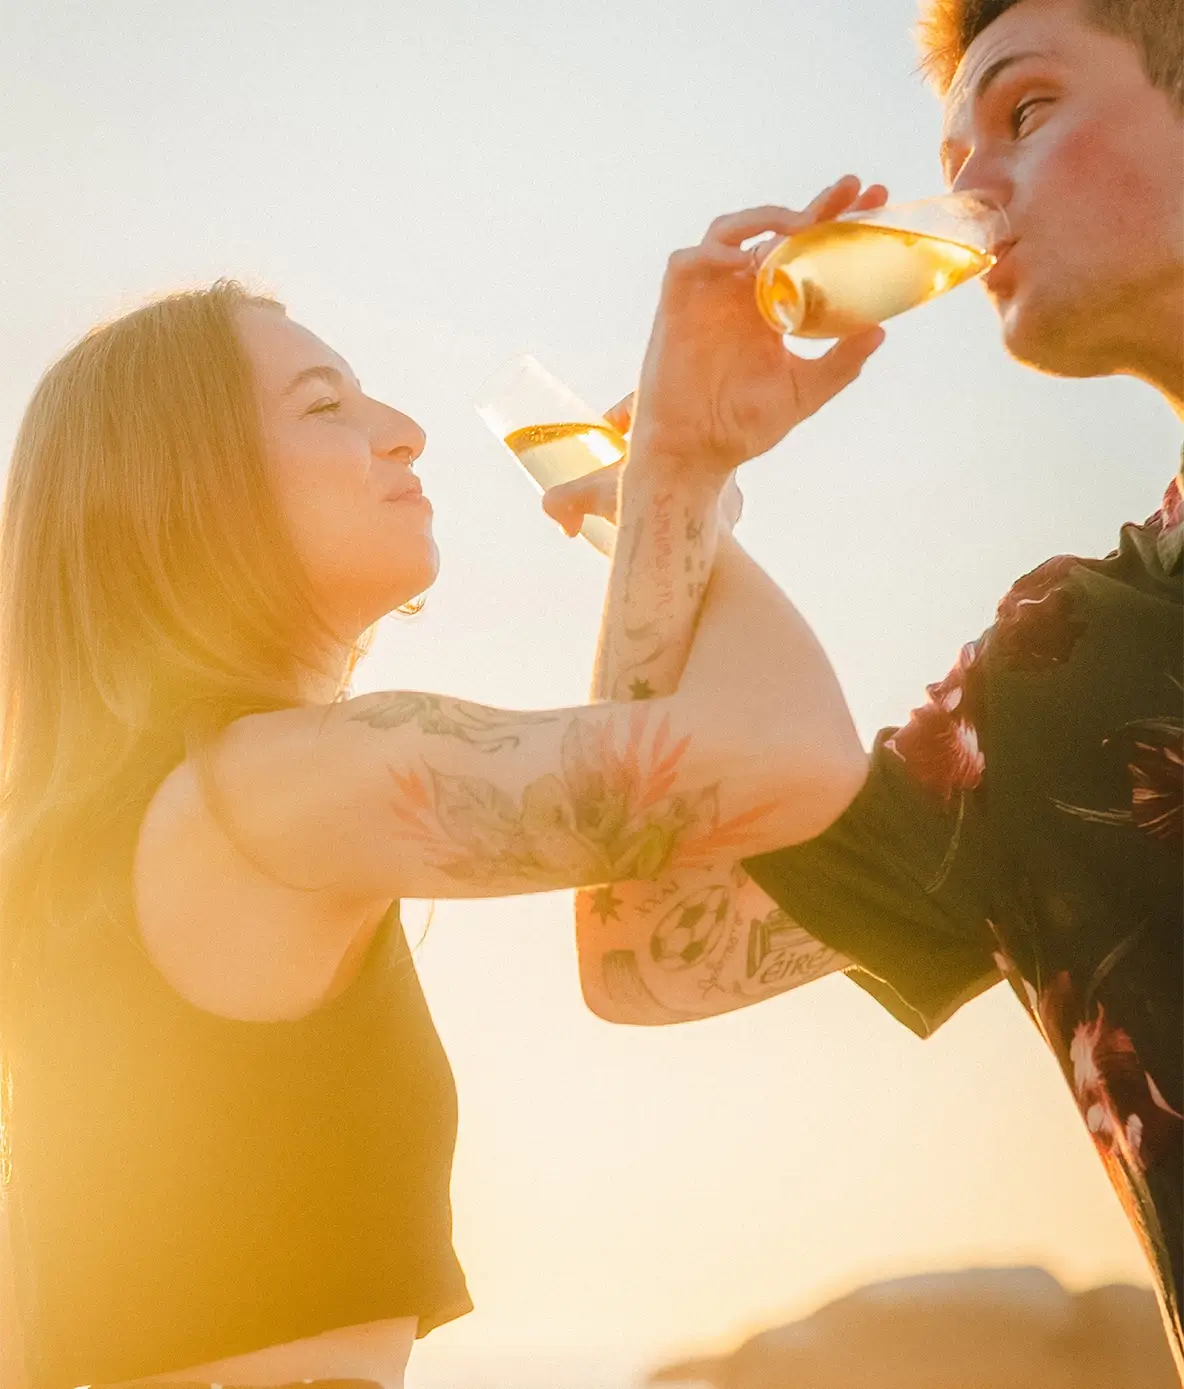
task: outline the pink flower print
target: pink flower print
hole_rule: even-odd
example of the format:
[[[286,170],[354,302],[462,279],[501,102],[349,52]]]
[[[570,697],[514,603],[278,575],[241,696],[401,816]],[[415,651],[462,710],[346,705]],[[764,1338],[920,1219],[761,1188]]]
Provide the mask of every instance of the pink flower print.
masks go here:
[[[1029,980],[1023,975],[1015,961],[1007,951],[1002,948],[993,952],[993,959],[1003,979],[1007,981],[1039,1025],[1039,998],[1036,990]],[[998,938],[998,932],[993,923],[987,922]]]
[[[1040,995],[1040,1016],[1050,1043],[1067,1058],[1070,1081],[1086,1125],[1103,1159],[1118,1156],[1131,1168],[1141,1172],[1181,1141],[1183,1116],[1168,1104],[1151,1076],[1143,1069],[1130,1036],[1122,1028],[1110,1026],[1100,1002],[1092,1019],[1083,1019],[1068,973],[1063,971],[1055,975]]]
[[[977,643],[969,643],[962,648],[955,666],[943,681],[927,687],[928,699],[926,704],[912,711],[909,721],[889,738],[886,744],[903,762],[914,779],[934,791],[948,804],[954,792],[976,788],[980,784],[985,766],[974,718],[971,682],[978,655]]]
[[[1184,522],[1184,476],[1178,474],[1167,487],[1159,514],[1164,531],[1173,529]]]
[[[1165,531],[1171,531],[1184,521],[1184,474],[1177,474],[1167,486],[1159,509],[1148,517],[1144,524],[1147,528]]]
[[[1068,661],[1086,624],[1076,614],[1076,599],[1072,589],[1064,583],[1067,573],[1079,563],[1074,556],[1057,556],[1047,561],[1016,582],[998,606],[995,625],[990,634],[992,652],[999,655],[1011,665],[1025,670],[1042,671]]]
[[[1131,817],[1135,825],[1153,838],[1180,852],[1184,847],[1184,725],[1172,719],[1141,720],[1128,725],[1124,731],[1128,741],[1128,767],[1131,783]]]

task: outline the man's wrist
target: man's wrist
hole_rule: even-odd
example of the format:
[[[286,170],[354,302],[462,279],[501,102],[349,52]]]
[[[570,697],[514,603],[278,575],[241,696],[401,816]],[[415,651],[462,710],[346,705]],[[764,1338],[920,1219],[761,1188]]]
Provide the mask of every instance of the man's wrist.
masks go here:
[[[695,494],[708,504],[717,499],[725,486],[730,475],[710,468],[692,454],[677,452],[635,437],[631,442],[622,480],[623,489],[638,481],[675,490],[682,495]]]

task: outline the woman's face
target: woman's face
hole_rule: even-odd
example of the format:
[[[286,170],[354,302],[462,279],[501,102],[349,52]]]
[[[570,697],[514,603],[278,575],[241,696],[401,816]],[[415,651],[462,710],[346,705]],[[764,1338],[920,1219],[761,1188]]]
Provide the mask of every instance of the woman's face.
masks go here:
[[[437,576],[438,554],[432,535],[432,509],[412,469],[426,442],[423,430],[411,418],[365,395],[347,363],[311,333],[275,309],[250,306],[239,312],[239,331],[253,366],[260,399],[267,464],[280,509],[326,619],[343,640],[352,640],[380,617],[426,590]]]

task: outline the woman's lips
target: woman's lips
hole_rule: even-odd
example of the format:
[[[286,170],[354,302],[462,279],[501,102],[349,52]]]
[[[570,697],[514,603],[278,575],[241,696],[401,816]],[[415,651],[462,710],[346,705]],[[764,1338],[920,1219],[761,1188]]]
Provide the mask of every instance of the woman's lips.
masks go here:
[[[430,507],[430,503],[423,493],[422,486],[418,479],[413,477],[408,481],[406,485],[387,495],[384,500],[393,503],[421,503]]]
[[[420,491],[410,489],[385,499],[392,504],[399,505],[417,505],[432,510],[431,501]]]

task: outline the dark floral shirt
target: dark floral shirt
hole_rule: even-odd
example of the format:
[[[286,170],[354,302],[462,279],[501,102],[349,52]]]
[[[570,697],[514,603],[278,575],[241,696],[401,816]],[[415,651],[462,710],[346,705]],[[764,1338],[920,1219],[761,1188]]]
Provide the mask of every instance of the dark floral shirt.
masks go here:
[[[1000,603],[994,627],[963,648],[954,667],[903,726],[878,736],[869,780],[845,816],[814,841],[747,861],[751,876],[811,933],[855,962],[854,978],[919,1035],[928,1035],[968,999],[1005,977],[1058,1058],[1101,1159],[1151,1262],[1183,1377],[1181,1168],[1184,1161],[1182,894],[1184,751],[1182,744],[1184,477],[1176,476],[1159,511],[1141,526],[1124,526],[1118,549],[1103,560],[1056,556],[1020,580]]]

